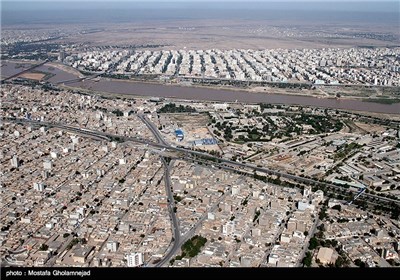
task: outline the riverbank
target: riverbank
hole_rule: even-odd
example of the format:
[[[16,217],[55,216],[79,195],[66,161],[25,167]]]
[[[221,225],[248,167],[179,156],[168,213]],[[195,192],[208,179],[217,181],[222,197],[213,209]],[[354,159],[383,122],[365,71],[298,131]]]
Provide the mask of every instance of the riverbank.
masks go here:
[[[310,93],[308,89],[286,89],[271,87],[264,91],[252,90],[249,88],[229,88],[217,86],[186,85],[148,81],[121,80],[117,79],[99,77],[94,80],[86,80],[78,82],[72,82],[65,85],[69,88],[107,94],[110,96],[120,96],[174,98],[176,99],[223,102],[236,102],[253,104],[260,103],[283,104],[320,107],[368,112],[391,114],[400,114],[400,103],[388,104],[383,104],[372,102],[366,102],[360,98],[352,98],[348,96],[337,98],[323,93],[322,91],[320,96],[317,91]],[[39,67],[37,70],[54,74],[48,81],[52,83],[63,81],[73,80],[79,77],[75,71],[67,71],[64,66],[55,68],[52,62]],[[9,64],[8,69],[15,71],[15,65]]]
[[[105,80],[101,79],[98,81],[86,81],[69,84],[68,88],[72,89],[83,90],[103,95],[112,96],[117,96],[126,98],[133,97],[151,97],[170,98],[195,101],[220,102],[236,102],[252,104],[262,103],[281,104],[321,107],[348,110],[390,114],[400,114],[400,104],[382,104],[367,102],[360,100],[347,99],[321,98],[310,96],[303,96],[261,93],[236,90],[215,89],[204,87],[186,87],[175,85],[167,85],[127,81]]]
[[[241,92],[273,94],[310,97],[321,98],[347,100],[358,100],[383,104],[393,104],[400,103],[400,99],[396,97],[398,95],[392,94],[388,96],[383,96],[378,93],[384,88],[379,87],[353,86],[347,86],[343,85],[335,86],[314,86],[313,89],[299,88],[292,88],[288,87],[284,88],[272,85],[268,86],[257,86],[253,85],[241,87],[237,87],[229,85],[212,85],[208,84],[204,85],[196,83],[188,83],[184,82],[180,83],[173,81],[169,82],[165,82],[154,80],[140,79],[134,78],[132,79],[102,78],[101,79],[114,82],[127,82],[169,86],[176,86],[188,88],[198,88],[218,90],[225,90]],[[390,87],[385,87],[384,91],[399,92],[400,94],[400,88]]]

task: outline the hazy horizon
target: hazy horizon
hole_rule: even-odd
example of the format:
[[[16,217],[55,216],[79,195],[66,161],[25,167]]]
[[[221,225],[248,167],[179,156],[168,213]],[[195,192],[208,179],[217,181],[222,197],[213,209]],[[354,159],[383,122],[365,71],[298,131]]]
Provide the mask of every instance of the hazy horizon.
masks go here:
[[[299,10],[318,10],[341,11],[356,11],[360,12],[364,11],[395,12],[399,13],[400,1],[377,1],[370,0],[348,1],[338,0],[334,1],[310,0],[290,0],[286,1],[266,0],[239,1],[231,0],[220,0],[216,1],[206,0],[196,0],[192,1],[178,0],[170,1],[166,0],[140,1],[131,0],[103,1],[99,0],[69,1],[62,0],[56,1],[30,0],[21,0],[17,1],[2,1],[2,11],[15,10],[36,10],[67,9],[96,9],[103,8],[107,9],[142,8],[150,9],[169,8],[202,7],[206,8],[249,9],[259,9],[257,8],[270,9]]]
[[[269,20],[294,20],[332,22],[363,22],[395,24],[399,23],[399,3],[390,1],[384,2],[376,2],[368,1],[368,3],[359,1],[354,2],[332,1],[327,2],[299,1],[278,2],[274,1],[255,1],[251,2],[233,1],[204,2],[194,1],[185,2],[181,1],[153,1],[149,2],[135,1],[120,1],[116,2],[102,1],[69,2],[63,1],[50,2],[44,1],[2,1],[2,25],[22,24],[81,23],[133,22],[151,20],[182,20],[215,19]]]

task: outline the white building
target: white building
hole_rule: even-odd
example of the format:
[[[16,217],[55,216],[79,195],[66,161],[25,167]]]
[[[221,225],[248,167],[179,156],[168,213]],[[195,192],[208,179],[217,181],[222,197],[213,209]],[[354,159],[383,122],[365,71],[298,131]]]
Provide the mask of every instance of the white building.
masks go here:
[[[337,205],[341,205],[340,201],[335,199],[329,199],[328,206],[330,208],[331,208]]]
[[[34,190],[39,191],[43,191],[45,187],[43,183],[35,183],[33,184]]]
[[[242,256],[240,260],[240,263],[241,267],[251,267],[252,261],[253,261],[253,257],[249,255],[245,256]]]
[[[305,198],[309,198],[312,193],[312,191],[310,186],[306,186],[305,188],[304,186],[303,197]]]
[[[143,253],[131,253],[131,254],[126,256],[127,259],[127,263],[128,267],[137,267],[142,265],[144,261],[143,257]]]
[[[228,222],[224,225],[222,227],[222,233],[225,235],[230,235],[234,233],[235,231],[235,223],[236,225],[235,221],[230,221]]]
[[[225,103],[220,104],[222,103],[216,103],[218,104],[213,104],[214,110],[221,110],[226,111],[228,107],[228,105],[229,104]]]
[[[313,204],[318,204],[319,202],[323,201],[324,197],[324,194],[322,190],[317,190],[313,195]]]
[[[268,263],[271,264],[275,265],[276,266],[279,260],[279,256],[275,254],[270,254],[268,258]]]
[[[106,245],[107,249],[111,251],[112,252],[116,252],[119,246],[118,242],[114,241],[108,241]],[[129,260],[128,261],[129,263]]]
[[[211,220],[215,220],[215,214],[211,212],[208,212],[208,219]]]
[[[284,243],[290,243],[291,239],[291,234],[289,233],[282,233],[280,239],[281,242]]]
[[[309,208],[310,204],[309,205],[308,201],[307,201],[301,200],[303,201],[299,201],[298,204],[298,210],[304,211],[305,210],[308,208]]]
[[[45,170],[51,170],[52,168],[52,162],[49,160],[45,160],[47,161],[44,161],[43,165]]]
[[[236,186],[233,186],[231,190],[233,196],[234,195],[238,195],[240,191],[240,186],[234,185]]]
[[[11,160],[10,159],[11,165],[12,167],[17,168],[19,167],[19,161],[17,156],[15,154]]]

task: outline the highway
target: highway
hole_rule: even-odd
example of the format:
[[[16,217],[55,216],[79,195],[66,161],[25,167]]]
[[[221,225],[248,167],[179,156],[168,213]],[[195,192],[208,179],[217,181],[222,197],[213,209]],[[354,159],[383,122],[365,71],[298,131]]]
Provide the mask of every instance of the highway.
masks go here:
[[[179,221],[174,210],[175,206],[175,203],[171,189],[170,171],[171,165],[168,164],[162,156],[161,158],[165,168],[165,174],[164,176],[166,192],[168,197],[168,208],[170,216],[172,222],[173,230],[172,229],[173,235],[172,246],[168,252],[155,266],[160,267],[169,261],[176,253],[180,248],[181,234],[180,230]]]
[[[150,125],[155,132],[156,130],[157,140],[166,144],[156,143],[142,138],[138,138],[116,135],[103,132],[79,128],[61,124],[44,122],[22,119],[15,119],[5,118],[2,120],[21,124],[28,123],[34,125],[59,128],[75,132],[80,134],[98,138],[109,141],[113,139],[117,138],[121,141],[129,141],[148,145],[159,148],[164,148],[167,150],[184,153],[187,157],[188,155],[201,157],[203,160],[210,161],[212,165],[218,162],[227,165],[235,166],[240,168],[238,171],[245,169],[261,172],[266,174],[273,175],[306,184],[319,185],[329,188],[345,189],[354,193],[359,193],[355,190],[346,189],[346,187],[325,182],[321,182],[313,179],[297,176],[283,172],[260,167],[250,164],[242,163],[218,157],[205,153],[184,148],[169,146],[163,139],[156,128]],[[363,197],[368,197],[382,202],[382,204],[393,203],[400,205],[400,201],[395,199],[380,196],[368,193],[363,193]],[[145,122],[149,122],[147,118]]]
[[[156,127],[148,118],[141,114],[136,115],[142,120],[142,121],[149,129],[153,134],[158,142],[159,143],[167,147],[171,147],[164,139],[162,135],[161,135],[159,131]]]
[[[179,221],[174,210],[175,206],[175,201],[173,196],[171,183],[170,176],[170,170],[174,164],[168,164],[163,156],[160,156],[164,166],[165,170],[164,176],[166,193],[168,197],[168,208],[172,224],[173,239],[171,243],[173,244],[168,253],[154,266],[160,267],[169,261],[176,253],[180,249],[181,243],[181,234],[180,230]],[[149,129],[159,143],[166,146],[170,146],[163,138],[159,131],[152,122],[150,122],[143,114],[138,114],[138,116],[142,121]]]
[[[189,153],[193,155],[197,155],[204,158],[205,157],[212,161],[215,161],[227,164],[236,166],[242,168],[252,169],[252,170],[288,179],[302,183],[314,185],[319,185],[324,186],[330,188],[345,189],[354,193],[358,193],[358,191],[354,190],[347,189],[346,187],[339,185],[335,185],[330,183],[322,182],[312,179],[298,176],[279,171],[271,170],[266,168],[255,166],[256,165],[242,163],[226,159],[213,156],[209,154],[204,153],[176,147],[170,147],[169,149],[186,153]],[[365,196],[379,200],[383,201],[383,202],[387,203],[393,202],[400,205],[400,201],[397,200],[368,193],[364,193],[364,197]]]

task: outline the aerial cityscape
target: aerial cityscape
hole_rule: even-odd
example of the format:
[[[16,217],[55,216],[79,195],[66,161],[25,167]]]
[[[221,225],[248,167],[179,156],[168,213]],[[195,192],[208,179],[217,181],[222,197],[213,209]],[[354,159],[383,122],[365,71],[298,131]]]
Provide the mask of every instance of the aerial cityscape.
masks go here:
[[[277,267],[400,267],[400,55],[399,2],[335,2],[335,7],[322,1],[277,3],[266,0],[247,4],[243,2],[182,1],[178,2],[70,2],[51,2],[32,1],[2,1],[1,52],[1,203],[1,268],[108,268],[209,267],[226,268],[255,267],[267,269]]]

